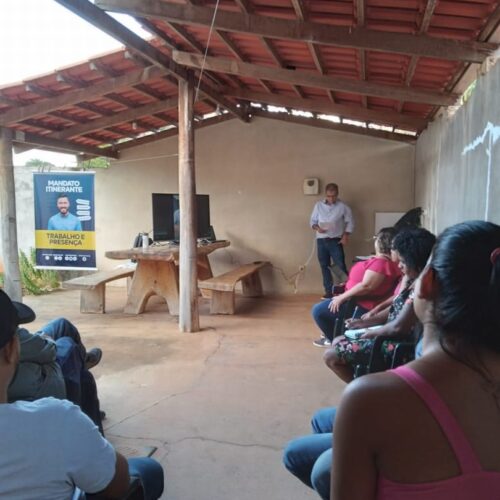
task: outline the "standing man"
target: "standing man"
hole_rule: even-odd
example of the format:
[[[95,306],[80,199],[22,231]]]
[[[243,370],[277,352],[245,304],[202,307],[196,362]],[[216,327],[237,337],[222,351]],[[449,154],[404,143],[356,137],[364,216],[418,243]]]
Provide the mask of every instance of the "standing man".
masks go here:
[[[343,245],[348,243],[349,236],[352,232],[354,228],[354,222],[351,209],[344,203],[338,199],[339,189],[337,184],[333,183],[328,183],[325,189],[325,199],[316,203],[313,210],[310,221],[311,228],[316,232],[318,258],[322,273],[325,293],[322,298],[329,299],[334,295],[332,293],[333,283],[330,267],[331,261],[347,275]]]
[[[48,230],[71,231],[82,231],[81,221],[74,215],[69,212],[70,202],[68,196],[65,194],[60,194],[57,199],[57,208],[59,212],[50,218],[48,222]]]

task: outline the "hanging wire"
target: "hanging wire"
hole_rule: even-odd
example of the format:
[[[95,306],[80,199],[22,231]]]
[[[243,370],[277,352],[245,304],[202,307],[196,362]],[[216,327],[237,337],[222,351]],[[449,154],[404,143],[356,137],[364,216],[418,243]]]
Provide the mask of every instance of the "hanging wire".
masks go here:
[[[219,0],[217,0],[212,20],[210,28],[206,46],[201,67],[198,82],[196,89],[195,96],[195,102],[197,101],[202,77],[204,70],[205,63],[208,51],[213,29],[219,5]]]

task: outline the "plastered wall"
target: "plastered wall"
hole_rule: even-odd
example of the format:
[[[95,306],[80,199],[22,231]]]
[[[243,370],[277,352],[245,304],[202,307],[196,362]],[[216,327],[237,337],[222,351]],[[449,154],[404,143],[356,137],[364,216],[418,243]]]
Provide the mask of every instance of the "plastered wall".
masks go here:
[[[469,100],[452,116],[446,114],[434,122],[419,138],[416,149],[416,204],[424,207],[426,211],[426,226],[438,232],[450,225],[467,219],[482,219],[500,223],[500,66],[498,62],[489,72],[478,79],[474,92]]]
[[[210,194],[211,220],[218,238],[231,240],[231,247],[212,253],[211,260],[216,274],[240,264],[257,260],[270,260],[275,267],[264,275],[264,287],[276,293],[294,293],[295,279],[289,279],[307,260],[313,250],[314,236],[308,225],[310,213],[319,196],[304,196],[302,188],[304,178],[315,177],[320,179],[322,189],[327,182],[337,182],[340,186],[340,197],[352,206],[357,225],[348,250],[348,262],[356,254],[365,254],[371,250],[375,211],[405,211],[413,207],[413,169],[414,147],[408,144],[257,118],[250,125],[234,120],[196,131],[196,161],[197,193]],[[177,136],[125,151],[119,161],[113,161],[110,170],[96,172],[96,223],[99,268],[109,268],[120,264],[104,257],[104,250],[130,247],[135,234],[152,228],[151,192],[177,192]],[[300,292],[322,292],[320,272],[315,255],[297,284]]]

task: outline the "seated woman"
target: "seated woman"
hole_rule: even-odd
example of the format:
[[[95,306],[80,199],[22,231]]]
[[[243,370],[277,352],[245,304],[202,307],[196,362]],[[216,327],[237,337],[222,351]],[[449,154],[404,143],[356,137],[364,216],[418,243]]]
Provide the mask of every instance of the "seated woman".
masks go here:
[[[378,336],[389,337],[403,333],[410,336],[417,321],[411,305],[414,282],[424,267],[430,255],[436,239],[434,235],[425,229],[421,228],[404,229],[396,235],[392,243],[392,247],[398,257],[400,270],[403,274],[404,283],[397,292],[390,307],[371,315],[366,319],[355,319],[347,322],[349,328],[354,328],[358,329],[385,323],[383,327],[373,330],[369,330],[357,340],[352,340],[343,336],[339,336],[333,341],[332,348],[325,353],[324,359],[327,366],[346,382],[353,380],[353,370],[356,365],[366,365],[369,361],[374,342],[374,338]],[[388,355],[394,348],[394,344],[388,341],[382,344],[383,351],[387,354],[386,361],[392,359]],[[395,322],[396,318],[402,313],[404,306],[407,310],[404,315],[406,322]]]
[[[355,264],[350,270],[344,293],[335,296],[329,301],[325,300],[313,306],[312,313],[315,322],[322,332],[322,338],[314,341],[314,345],[320,347],[330,346],[333,339],[333,334],[336,318],[343,318],[347,302],[351,299],[355,299],[357,307],[355,314],[359,317],[393,294],[394,290],[401,275],[397,265],[391,258],[391,243],[395,233],[394,228],[382,228],[375,238],[375,256]]]
[[[473,221],[456,225],[444,231],[437,241],[430,264],[424,269],[415,286],[414,308],[424,327],[424,356],[415,361],[392,371],[362,377],[348,385],[336,414],[331,500],[436,500],[448,499],[467,500],[500,498],[500,456],[498,452],[500,437],[500,247],[500,226],[485,221]],[[424,300],[431,301],[434,307],[430,311],[422,308]]]

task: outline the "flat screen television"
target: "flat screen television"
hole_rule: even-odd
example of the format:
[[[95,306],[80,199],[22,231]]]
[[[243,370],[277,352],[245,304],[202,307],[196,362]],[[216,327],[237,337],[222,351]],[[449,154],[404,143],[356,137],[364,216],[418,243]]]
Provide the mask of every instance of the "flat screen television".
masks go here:
[[[180,220],[179,207],[179,194],[152,193],[152,200],[153,224],[153,241],[179,241],[179,224]],[[196,195],[197,238],[210,238],[214,235],[210,223],[210,218],[209,195]]]

